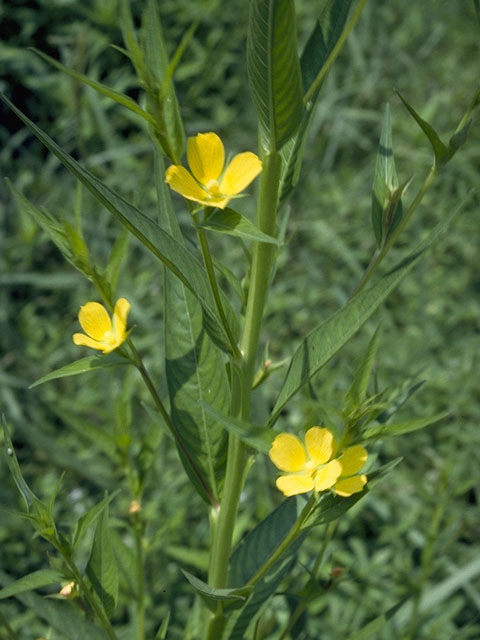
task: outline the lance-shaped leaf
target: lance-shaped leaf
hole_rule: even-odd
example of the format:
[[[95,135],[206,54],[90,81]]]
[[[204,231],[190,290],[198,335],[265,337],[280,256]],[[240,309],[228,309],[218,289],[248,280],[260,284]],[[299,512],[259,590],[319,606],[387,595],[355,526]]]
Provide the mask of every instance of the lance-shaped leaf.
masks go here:
[[[129,360],[115,354],[109,354],[105,355],[100,355],[90,356],[80,359],[53,371],[37,380],[28,388],[33,388],[39,385],[52,380],[66,377],[79,375],[94,370],[109,368],[121,365],[132,364]]]
[[[99,93],[113,100],[141,117],[149,123],[155,126],[155,120],[152,115],[143,110],[136,102],[126,95],[116,91],[101,83],[92,79],[85,75],[73,69],[66,67],[58,61],[52,58],[46,54],[34,48],[30,49],[52,66],[68,75],[78,81],[92,88]]]
[[[204,407],[207,413],[217,420],[223,427],[226,430],[236,436],[248,446],[262,453],[268,453],[272,445],[273,440],[277,434],[272,429],[252,424],[230,416],[222,414],[209,404],[204,403]]]
[[[215,611],[219,602],[226,606],[236,608],[243,605],[251,589],[245,588],[223,589],[216,589],[211,587],[206,583],[190,573],[184,570],[181,571],[195,590],[202,598],[211,611]]]
[[[155,133],[164,152],[176,164],[183,154],[185,143],[185,136],[183,124],[175,91],[171,76],[173,69],[169,67],[156,0],[148,0],[142,25],[144,57],[146,77],[144,81],[147,91],[147,101],[149,112],[153,115],[155,122]]]
[[[39,588],[61,583],[64,578],[60,573],[54,570],[49,569],[45,570],[38,570],[19,579],[0,590],[0,600],[22,593],[35,590]]]
[[[435,165],[439,167],[447,163],[453,155],[452,151],[442,142],[439,136],[432,126],[428,122],[421,118],[415,110],[397,90],[397,94],[405,106],[427,137],[433,149],[435,161]]]
[[[380,335],[380,327],[378,327],[371,339],[365,352],[356,370],[353,382],[345,396],[344,414],[348,416],[354,409],[360,406],[365,399],[371,374],[373,363],[378,347]]]
[[[334,61],[330,57],[344,30],[352,0],[328,0],[323,9],[319,19],[308,40],[300,60],[304,91],[308,91],[318,77],[324,76],[326,62],[332,63]],[[315,106],[323,83],[320,83],[313,93],[305,106],[300,126],[293,140],[288,141],[282,149],[282,155],[284,159],[284,168],[280,188],[280,203],[284,203],[297,183],[300,173],[304,147],[309,129],[315,110]],[[335,53],[338,55],[340,49]]]
[[[387,437],[400,435],[422,429],[429,425],[444,419],[449,415],[449,412],[444,412],[424,418],[416,419],[398,423],[375,425],[368,427],[362,432],[362,440],[374,440]]]
[[[391,198],[398,186],[398,181],[393,153],[393,148],[391,130],[390,109],[387,103],[385,112],[376,162],[375,175],[372,193],[372,224],[377,244],[379,248],[385,240],[388,233],[392,231],[400,221],[402,216],[402,207],[401,200]]]
[[[165,369],[171,409],[171,418],[182,444],[178,449],[183,464],[195,488],[207,502],[219,501],[225,471],[227,444],[227,434],[217,418],[207,413],[204,406],[205,402],[213,406],[221,414],[228,412],[230,404],[230,389],[223,356],[204,329],[201,306],[189,290],[167,270],[165,270],[165,303],[164,307],[165,321]],[[170,193],[160,176],[164,175],[163,159],[156,153],[156,165],[159,223],[183,246],[183,239],[171,204]],[[188,458],[183,452],[188,451]],[[203,482],[198,478],[201,474]]]
[[[115,217],[181,280],[199,300],[205,313],[205,327],[214,341],[226,351],[230,351],[230,345],[218,315],[205,271],[203,267],[190,252],[152,220],[109,188],[65,152],[45,133],[4,96],[0,94],[1,98],[48,149],[55,154],[71,173],[80,180],[105,207]],[[238,335],[238,325],[235,314],[224,296],[223,304],[234,335]]]
[[[303,108],[303,95],[300,66],[298,58],[296,42],[295,13],[293,0],[252,0],[250,6],[247,48],[247,67],[252,98],[258,117],[265,147],[270,152],[278,151],[289,138],[294,135],[300,124]]]
[[[115,609],[118,598],[118,588],[119,584],[117,562],[114,554],[109,531],[108,522],[108,503],[98,517],[98,519],[90,555],[85,571],[86,578],[93,591],[94,595],[100,603],[107,616],[110,617]]]
[[[268,423],[273,424],[288,400],[322,368],[349,340],[418,262],[425,251],[446,228],[458,211],[458,208],[443,222],[438,224],[431,234],[391,271],[382,277],[373,285],[357,294],[342,308],[324,321],[304,339],[293,356],[281,390]]]

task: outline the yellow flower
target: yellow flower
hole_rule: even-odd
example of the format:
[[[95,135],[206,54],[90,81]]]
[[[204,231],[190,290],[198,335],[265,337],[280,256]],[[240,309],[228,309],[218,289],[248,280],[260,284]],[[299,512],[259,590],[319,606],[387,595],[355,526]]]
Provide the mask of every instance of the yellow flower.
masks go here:
[[[87,346],[102,351],[107,354],[114,350],[122,344],[126,338],[127,334],[126,328],[127,316],[130,309],[130,303],[124,298],[119,298],[115,305],[113,317],[113,326],[109,315],[104,306],[97,302],[88,302],[80,308],[78,319],[81,326],[85,333],[74,333],[73,340],[76,345]]]
[[[269,454],[271,461],[281,470],[289,474],[277,477],[276,486],[285,496],[292,496],[314,490],[318,492],[332,488],[338,495],[345,497],[361,491],[367,480],[366,475],[355,475],[366,462],[368,455],[365,449],[360,445],[356,445],[349,448],[338,458],[333,458],[337,447],[332,432],[327,429],[314,426],[305,433],[305,446],[296,435],[285,433],[279,434],[273,441]]]
[[[184,197],[204,205],[224,209],[232,197],[243,191],[255,178],[262,171],[262,163],[258,156],[251,152],[245,152],[235,155],[224,171],[225,153],[222,141],[214,132],[208,132],[188,139],[187,150],[187,158],[191,173],[181,165],[171,165],[166,171],[166,176],[165,180],[173,190],[179,193]]]

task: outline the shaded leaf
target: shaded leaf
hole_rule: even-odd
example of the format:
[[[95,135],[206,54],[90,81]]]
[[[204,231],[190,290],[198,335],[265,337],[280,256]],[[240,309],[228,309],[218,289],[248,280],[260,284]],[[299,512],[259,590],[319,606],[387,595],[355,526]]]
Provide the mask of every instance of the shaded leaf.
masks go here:
[[[297,53],[296,40],[295,13],[293,0],[251,0],[250,7],[247,46],[247,65],[251,95],[258,117],[266,149],[272,152],[279,150],[283,145],[297,130],[302,117],[303,105],[303,94],[300,67]]]
[[[300,61],[304,89],[308,90],[317,77],[323,73],[324,66],[343,32],[352,0],[328,0],[302,54]],[[296,185],[300,174],[304,148],[317,101],[323,83],[321,83],[312,95],[305,106],[299,128],[293,140],[289,140],[282,149],[284,164],[280,187],[280,204],[284,203]]]
[[[204,500],[210,503],[219,501],[225,470],[227,446],[227,434],[216,418],[206,413],[203,402],[211,403],[221,413],[228,412],[230,404],[230,389],[223,356],[204,329],[202,311],[199,303],[187,288],[167,270],[165,270],[164,326],[165,336],[165,366],[171,409],[171,418],[182,444],[178,449],[181,460],[193,484]],[[157,154],[157,186],[159,223],[182,245],[183,239],[172,206],[168,189],[160,176],[164,173],[163,159]]]
[[[222,210],[217,210],[212,213],[205,222],[197,225],[208,230],[226,234],[243,238],[250,240],[263,242],[278,245],[278,240],[262,232],[248,219],[230,208]]]
[[[157,634],[155,635],[154,640],[166,640],[167,636],[167,633],[170,620],[170,610],[169,610],[160,627],[158,630]]]
[[[108,526],[108,504],[106,504],[99,514],[91,551],[90,556],[85,571],[85,575],[108,618],[114,611],[118,598],[118,571],[116,559],[114,554]]]
[[[269,425],[274,422],[289,399],[323,367],[360,328],[395,288],[403,278],[418,262],[425,251],[446,228],[458,211],[457,209],[444,221],[437,225],[431,234],[422,242],[403,260],[393,269],[368,288],[361,291],[356,295],[339,310],[323,322],[304,339],[293,356],[281,390],[271,415]]]
[[[130,360],[112,353],[111,354],[90,356],[80,359],[51,372],[31,384],[29,388],[33,388],[39,385],[52,380],[66,377],[79,375],[90,371],[118,366],[131,364]]]
[[[247,445],[260,452],[266,453],[270,450],[273,440],[277,434],[270,428],[252,424],[230,416],[222,414],[209,404],[203,403],[206,412],[214,418],[226,430],[236,436]]]
[[[34,572],[19,579],[0,590],[0,600],[25,592],[34,590],[38,588],[60,583],[65,579],[59,572],[49,569],[44,570],[39,570]]]
[[[348,640],[369,640],[378,638],[381,631],[384,630],[387,623],[403,605],[405,603],[405,599],[402,600],[390,608],[384,613],[372,620],[359,631],[348,637]]]
[[[215,611],[219,602],[235,607],[240,606],[244,603],[250,590],[248,589],[237,588],[231,589],[216,589],[211,587],[206,583],[183,569],[182,572],[195,590],[202,598],[211,611]]]

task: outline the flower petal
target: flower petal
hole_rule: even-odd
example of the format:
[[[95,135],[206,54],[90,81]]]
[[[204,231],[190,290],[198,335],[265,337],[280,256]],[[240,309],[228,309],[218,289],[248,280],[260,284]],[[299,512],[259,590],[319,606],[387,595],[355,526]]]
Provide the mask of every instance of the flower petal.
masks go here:
[[[235,156],[231,161],[227,167],[224,175],[220,183],[220,189],[223,194],[228,195],[236,195],[245,189],[256,177],[262,171],[262,163],[258,156],[251,152],[244,152]]]
[[[326,465],[317,471],[316,471],[314,480],[316,491],[323,491],[334,486],[341,472],[342,468],[337,459],[331,461]]]
[[[187,144],[187,157],[188,163],[193,175],[201,184],[205,185],[211,180],[217,180],[223,169],[225,158],[224,146],[218,135],[212,132],[202,134],[201,132],[197,136],[189,138]]]
[[[291,472],[295,472],[303,470],[307,462],[307,458],[305,449],[299,438],[294,435],[286,433],[281,433],[275,437],[269,452],[269,456],[272,462],[282,471]]]
[[[112,325],[111,320],[104,306],[97,302],[88,302],[81,307],[78,316],[79,323],[87,335],[96,340],[102,340],[106,332],[112,332]]]
[[[209,198],[208,194],[201,188],[190,173],[183,167],[179,165],[172,165],[166,170],[165,181],[168,183],[172,189],[186,198],[203,204],[208,204]]]
[[[347,479],[341,480],[335,485],[334,489],[338,496],[347,497],[355,493],[361,492],[363,488],[367,481],[367,475],[359,475]]]
[[[286,496],[291,496],[312,491],[314,487],[314,484],[312,478],[309,474],[294,474],[286,476],[281,476],[277,478],[276,483],[277,488]]]
[[[131,304],[124,298],[119,298],[115,304],[113,318],[113,331],[116,343],[118,342],[117,346],[125,340],[126,336],[126,330],[127,318]]]
[[[336,445],[332,432],[325,428],[321,428],[316,426],[308,430],[305,436],[305,441],[306,447],[310,460],[316,465],[324,464],[328,462],[333,455]]]
[[[73,336],[73,341],[75,345],[81,346],[85,346],[102,351],[103,351],[107,348],[105,344],[90,337],[84,334],[80,333],[75,333]]]
[[[360,445],[354,445],[346,450],[338,459],[342,466],[342,471],[341,476],[350,476],[358,472],[363,466],[368,458],[368,454],[365,448]]]

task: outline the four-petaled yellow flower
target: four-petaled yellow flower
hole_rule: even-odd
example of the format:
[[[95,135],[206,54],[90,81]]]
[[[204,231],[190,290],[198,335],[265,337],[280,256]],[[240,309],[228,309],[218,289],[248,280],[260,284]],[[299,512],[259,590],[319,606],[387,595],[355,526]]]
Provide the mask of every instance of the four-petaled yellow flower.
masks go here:
[[[278,434],[272,444],[269,454],[271,461],[281,470],[289,474],[277,477],[276,484],[277,488],[286,496],[292,496],[314,490],[318,492],[333,489],[337,495],[347,497],[362,490],[368,479],[365,475],[356,475],[366,462],[368,455],[364,447],[360,445],[355,445],[346,449],[340,457],[334,458],[337,447],[332,432],[327,429],[316,426],[309,429],[305,435],[305,446],[296,435],[285,433]]]
[[[262,163],[258,156],[251,152],[245,152],[235,155],[224,171],[225,153],[222,141],[214,132],[200,133],[196,136],[188,139],[187,148],[187,158],[191,173],[181,165],[171,165],[166,171],[166,176],[165,180],[173,190],[179,193],[184,197],[204,205],[224,209],[232,197],[243,191],[255,178],[262,171]]]
[[[115,304],[113,318],[113,326],[109,315],[104,306],[97,302],[88,302],[80,308],[78,319],[81,326],[85,333],[74,333],[73,340],[76,345],[87,346],[102,351],[107,354],[111,352],[122,344],[127,336],[126,326],[128,313],[130,309],[130,303],[124,298],[119,298]]]

